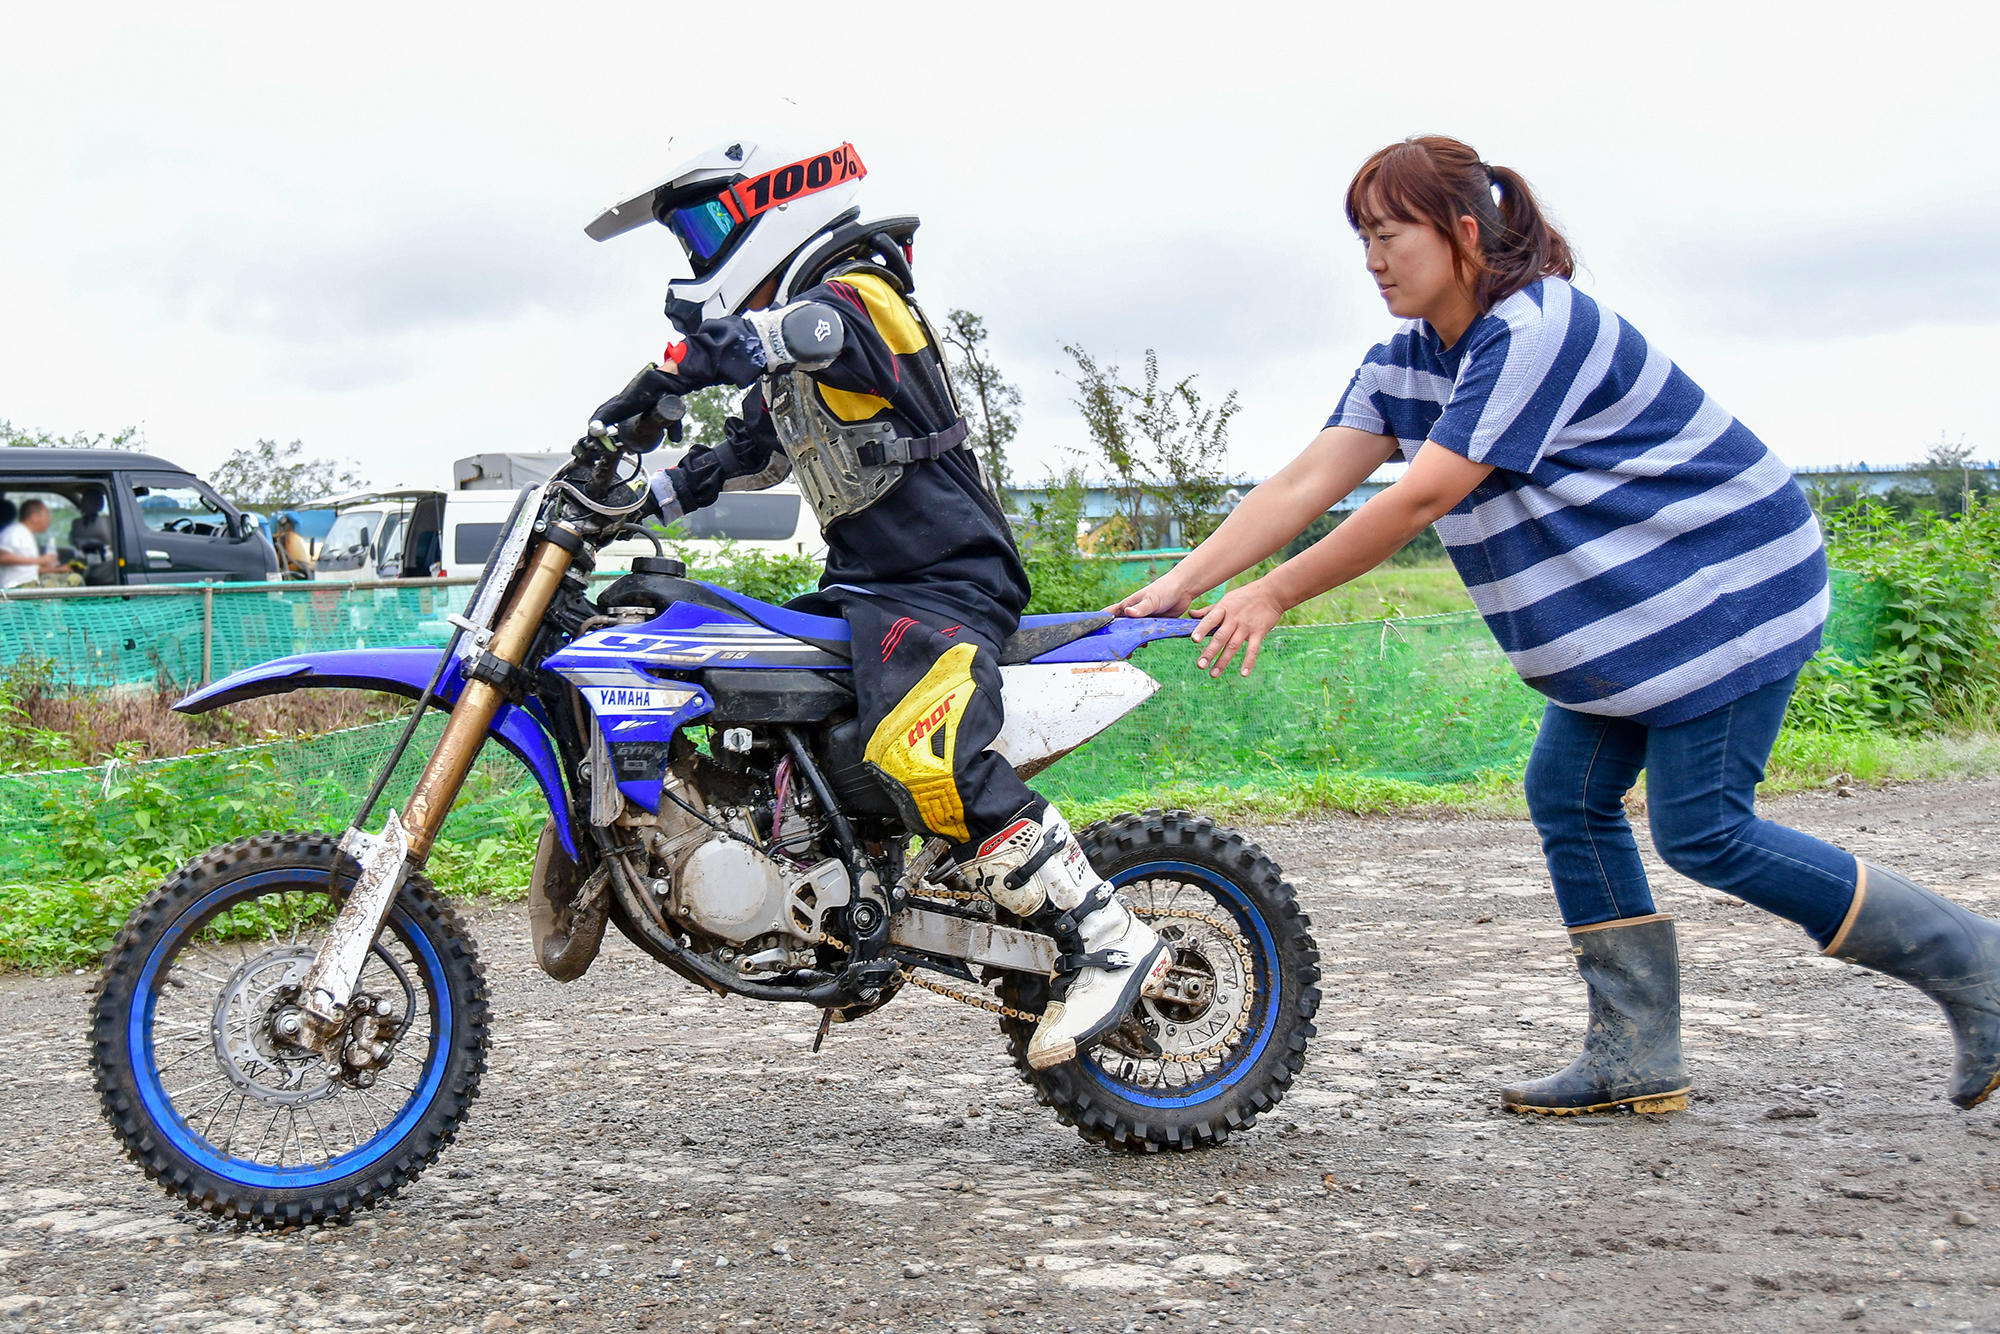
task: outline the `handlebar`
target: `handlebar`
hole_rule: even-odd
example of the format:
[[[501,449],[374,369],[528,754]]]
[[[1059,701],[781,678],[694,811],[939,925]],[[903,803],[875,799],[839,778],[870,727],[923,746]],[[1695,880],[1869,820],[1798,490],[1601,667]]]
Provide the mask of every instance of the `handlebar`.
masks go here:
[[[588,425],[588,437],[602,441],[609,448],[636,447],[635,452],[645,453],[657,447],[662,435],[676,442],[681,438],[681,425],[686,415],[686,404],[678,395],[667,394],[661,396],[650,410],[610,425],[594,419]]]

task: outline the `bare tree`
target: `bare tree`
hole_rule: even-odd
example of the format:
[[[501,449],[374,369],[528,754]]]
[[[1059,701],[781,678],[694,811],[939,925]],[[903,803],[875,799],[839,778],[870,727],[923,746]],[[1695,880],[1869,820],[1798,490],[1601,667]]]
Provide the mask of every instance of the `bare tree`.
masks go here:
[[[1975,448],[1962,436],[1954,443],[1941,434],[1939,439],[1929,446],[1922,468],[1929,482],[1936,509],[1946,517],[1961,516],[1969,512],[1973,504],[1992,494],[1994,489],[1975,458]]]
[[[1208,403],[1196,388],[1194,373],[1163,386],[1156,351],[1147,349],[1142,385],[1124,385],[1116,365],[1101,365],[1080,346],[1064,346],[1077,365],[1075,402],[1095,447],[1109,469],[1134,540],[1146,544],[1196,544],[1220,522],[1219,506],[1226,489],[1225,465],[1229,424],[1238,410],[1237,393],[1232,389],[1219,403]]]
[[[1010,477],[1004,451],[1018,433],[1021,396],[1017,388],[1007,381],[992,361],[986,345],[988,334],[982,317],[960,308],[949,311],[943,340],[959,354],[949,369],[961,403],[978,414],[973,422],[973,439],[995,488],[1004,487]]]
[[[130,426],[111,434],[75,432],[65,436],[58,436],[46,431],[33,431],[15,426],[11,421],[0,419],[0,447],[85,448],[143,451],[146,447],[142,430],[137,426]]]
[[[355,490],[366,484],[361,477],[336,462],[307,455],[299,439],[282,446],[271,440],[261,438],[254,445],[236,450],[210,476],[211,485],[226,498],[243,508],[264,509],[305,504],[339,492]]]

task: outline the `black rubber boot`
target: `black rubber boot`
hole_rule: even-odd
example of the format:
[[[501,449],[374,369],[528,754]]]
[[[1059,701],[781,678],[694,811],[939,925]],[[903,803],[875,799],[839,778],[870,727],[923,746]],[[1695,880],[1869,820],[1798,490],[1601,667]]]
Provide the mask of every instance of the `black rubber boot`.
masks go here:
[[[1950,1100],[1961,1108],[1973,1108],[2000,1087],[2000,925],[1930,892],[1895,873],[1857,860],[1858,884],[1849,912],[1824,954],[1866,967],[1914,986],[1938,1002],[1949,1020],[1956,1048]]]
[[[1582,1054],[1559,1074],[1502,1089],[1501,1106],[1508,1111],[1563,1115],[1611,1111],[1623,1108],[1647,1114],[1685,1110],[1689,1088],[1680,1046],[1680,978],[1675,930],[1671,918],[1655,913],[1571,930],[1572,949],[1589,992],[1590,1013]]]

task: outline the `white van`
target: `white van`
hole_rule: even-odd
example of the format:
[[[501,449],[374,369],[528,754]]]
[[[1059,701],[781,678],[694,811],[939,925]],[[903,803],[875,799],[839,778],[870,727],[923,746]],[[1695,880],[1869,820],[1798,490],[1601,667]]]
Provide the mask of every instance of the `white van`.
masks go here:
[[[316,566],[316,579],[337,581],[477,575],[488,559],[515,501],[515,493],[502,491],[444,492],[426,488],[398,488],[347,493],[318,503],[338,510]]]
[[[788,480],[762,491],[724,492],[715,504],[680,520],[681,537],[669,544],[686,559],[697,564],[720,556],[727,549],[824,559],[827,547],[818,523],[795,483]],[[455,460],[453,499],[476,495],[504,494],[510,498],[523,486],[539,483],[570,462],[570,453],[487,453]],[[598,571],[627,570],[633,557],[654,552],[650,541],[630,538],[605,547],[597,556]],[[644,465],[649,473],[676,461],[677,453],[664,452],[646,456]]]
[[[719,557],[726,551],[759,551],[769,555],[796,555],[824,561],[828,547],[813,513],[796,484],[788,480],[761,491],[724,492],[713,505],[682,518],[676,526],[680,537],[662,539],[671,550],[695,565]],[[633,557],[654,553],[653,544],[643,539],[627,538],[606,546],[597,558],[597,570],[627,569]]]

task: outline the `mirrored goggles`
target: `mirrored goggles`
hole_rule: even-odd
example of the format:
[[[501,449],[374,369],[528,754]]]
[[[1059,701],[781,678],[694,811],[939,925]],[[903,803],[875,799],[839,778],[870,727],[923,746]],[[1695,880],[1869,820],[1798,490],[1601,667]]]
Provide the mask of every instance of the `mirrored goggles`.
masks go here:
[[[698,274],[724,249],[739,226],[719,196],[669,210],[662,220],[686,249],[692,266]]]

